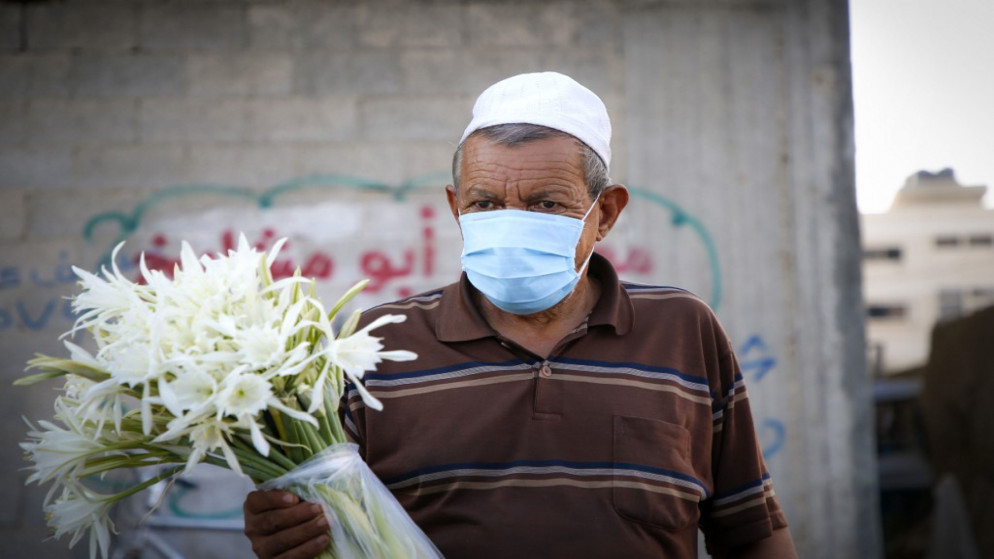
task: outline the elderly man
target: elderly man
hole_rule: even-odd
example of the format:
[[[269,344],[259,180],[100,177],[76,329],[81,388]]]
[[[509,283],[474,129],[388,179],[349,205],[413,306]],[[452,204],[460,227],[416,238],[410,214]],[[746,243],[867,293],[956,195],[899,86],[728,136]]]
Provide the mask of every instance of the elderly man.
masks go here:
[[[621,283],[608,261],[594,252],[595,244],[607,235],[630,199],[625,188],[608,180],[611,126],[599,97],[565,75],[548,72],[514,76],[489,87],[479,98],[453,161],[453,183],[445,191],[463,236],[462,278],[454,285],[368,310],[366,321],[385,313],[405,313],[407,322],[379,329],[391,346],[416,349],[418,361],[383,364],[366,384],[386,405],[381,412],[366,409],[357,394],[349,394],[344,419],[365,460],[447,558],[697,558],[697,528],[703,530],[709,551],[716,557],[796,558],[796,553],[759,450],[747,398],[729,340],[707,305],[685,290]],[[245,502],[246,533],[259,557],[311,558],[328,544],[327,527],[316,506],[283,492],[252,492]]]

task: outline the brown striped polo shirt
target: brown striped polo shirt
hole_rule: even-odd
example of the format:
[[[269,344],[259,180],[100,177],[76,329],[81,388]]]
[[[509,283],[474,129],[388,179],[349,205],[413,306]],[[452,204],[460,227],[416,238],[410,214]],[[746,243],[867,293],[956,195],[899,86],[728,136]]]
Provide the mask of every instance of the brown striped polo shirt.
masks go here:
[[[760,453],[743,380],[728,339],[711,310],[695,296],[681,289],[621,283],[606,259],[594,254],[589,271],[602,285],[601,297],[586,322],[568,335],[546,360],[495,334],[475,307],[467,278],[444,288],[371,309],[364,314],[365,323],[383,314],[406,314],[407,321],[375,330],[389,349],[408,349],[419,353],[417,361],[384,363],[366,377],[366,387],[385,404],[382,412],[366,409],[354,388],[347,395],[346,425],[369,465],[448,559],[531,558],[697,558],[697,528],[703,529],[710,550],[723,550],[769,536],[772,530],[786,526]]]

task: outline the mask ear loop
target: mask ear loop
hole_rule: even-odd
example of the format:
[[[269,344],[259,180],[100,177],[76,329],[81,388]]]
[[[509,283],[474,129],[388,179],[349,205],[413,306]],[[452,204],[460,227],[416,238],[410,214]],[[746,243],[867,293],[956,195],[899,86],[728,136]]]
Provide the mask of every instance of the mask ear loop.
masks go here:
[[[580,268],[576,273],[579,275],[583,274],[594,252],[595,252],[596,242],[595,242],[587,256],[584,262]],[[585,221],[586,219],[592,211],[592,209],[596,206],[599,199],[600,193],[598,193],[590,207],[584,215],[581,221],[585,225]],[[581,234],[582,236],[582,229]]]

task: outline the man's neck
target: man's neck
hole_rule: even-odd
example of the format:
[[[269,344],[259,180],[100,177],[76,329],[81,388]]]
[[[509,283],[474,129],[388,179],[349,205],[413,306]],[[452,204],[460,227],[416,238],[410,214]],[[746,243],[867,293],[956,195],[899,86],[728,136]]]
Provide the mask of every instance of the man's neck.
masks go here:
[[[504,311],[496,307],[479,292],[475,292],[475,300],[484,318],[492,328],[502,336],[543,357],[548,357],[562,339],[583,322],[593,309],[600,295],[600,284],[585,274],[571,293],[561,302],[545,311],[528,315],[518,315]]]

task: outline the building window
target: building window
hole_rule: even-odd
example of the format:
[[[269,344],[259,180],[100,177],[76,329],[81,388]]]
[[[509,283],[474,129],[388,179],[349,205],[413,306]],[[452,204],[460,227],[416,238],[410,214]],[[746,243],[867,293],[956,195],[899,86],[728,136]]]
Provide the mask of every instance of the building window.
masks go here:
[[[942,289],[939,294],[939,319],[944,320],[962,316],[964,313],[964,301],[963,292],[958,289]]]
[[[973,312],[986,307],[994,305],[994,287],[976,287],[969,292],[967,312]]]
[[[865,249],[863,254],[864,260],[873,261],[891,261],[896,262],[901,260],[902,254],[902,249],[899,247],[882,247],[878,248],[871,248]]]
[[[939,320],[945,320],[964,316],[986,307],[994,305],[994,286],[963,288],[950,288],[939,290]]]
[[[905,306],[900,304],[872,304],[867,306],[867,316],[871,319],[896,319],[906,317],[907,310]]]
[[[935,246],[942,248],[949,248],[959,246],[960,242],[960,238],[956,236],[952,235],[941,235],[935,238]]]
[[[975,235],[971,235],[968,240],[970,246],[974,246],[989,247],[994,246],[994,237],[990,234],[977,234]]]

